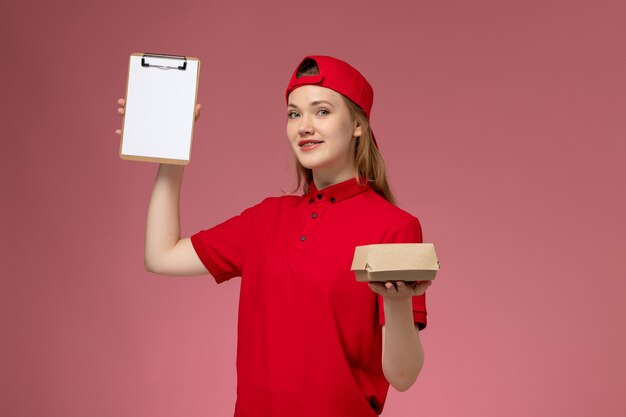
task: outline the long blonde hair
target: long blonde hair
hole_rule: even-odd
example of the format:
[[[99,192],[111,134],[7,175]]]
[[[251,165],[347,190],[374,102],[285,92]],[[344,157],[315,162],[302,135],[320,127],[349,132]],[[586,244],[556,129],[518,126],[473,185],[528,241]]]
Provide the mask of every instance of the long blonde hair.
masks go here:
[[[357,175],[356,179],[359,184],[363,185],[362,179],[370,183],[372,189],[390,203],[395,205],[395,199],[390,189],[387,179],[384,160],[377,147],[374,143],[372,131],[367,117],[363,111],[358,105],[348,98],[341,95],[348,107],[353,118],[361,125],[363,134],[355,140],[354,156],[355,164],[357,171]],[[309,191],[309,184],[313,179],[313,174],[311,169],[306,168],[295,158],[297,181],[295,192],[302,186],[303,191],[306,195]],[[316,62],[311,59],[307,59],[302,64],[298,70],[296,77],[299,77],[319,74],[319,69]]]

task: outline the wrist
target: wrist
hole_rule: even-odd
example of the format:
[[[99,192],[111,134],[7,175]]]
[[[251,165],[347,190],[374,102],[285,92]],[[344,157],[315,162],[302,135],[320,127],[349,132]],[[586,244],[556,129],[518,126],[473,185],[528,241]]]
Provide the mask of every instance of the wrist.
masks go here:
[[[161,173],[169,177],[182,177],[184,170],[185,165],[181,165],[169,164],[161,163],[158,170],[160,174]]]
[[[412,309],[412,297],[408,296],[409,297],[388,298],[384,298],[384,303],[385,311],[392,309],[400,311],[408,309]]]

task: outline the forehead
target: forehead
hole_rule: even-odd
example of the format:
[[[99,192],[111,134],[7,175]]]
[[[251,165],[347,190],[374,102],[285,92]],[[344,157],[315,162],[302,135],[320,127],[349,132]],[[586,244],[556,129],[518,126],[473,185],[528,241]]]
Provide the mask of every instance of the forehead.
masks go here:
[[[288,103],[299,107],[305,106],[317,101],[327,101],[338,107],[342,105],[343,101],[341,98],[341,94],[328,88],[315,85],[305,85],[295,89],[289,94]]]

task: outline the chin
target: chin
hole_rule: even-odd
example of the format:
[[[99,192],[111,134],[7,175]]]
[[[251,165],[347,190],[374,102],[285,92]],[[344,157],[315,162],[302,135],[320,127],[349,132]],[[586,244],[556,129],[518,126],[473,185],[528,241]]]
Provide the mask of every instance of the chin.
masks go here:
[[[313,169],[317,168],[321,166],[323,162],[319,160],[320,158],[308,156],[309,155],[303,155],[298,152],[293,156],[295,156],[299,163],[304,167],[308,169]]]
[[[306,168],[308,169],[315,170],[313,169],[323,168],[328,165],[328,161],[324,160],[323,158],[311,157],[301,157],[301,156],[297,158],[301,165]]]
[[[309,161],[304,161],[300,159],[299,160],[300,163],[304,168],[313,170],[319,168],[319,164],[313,163],[312,163]]]

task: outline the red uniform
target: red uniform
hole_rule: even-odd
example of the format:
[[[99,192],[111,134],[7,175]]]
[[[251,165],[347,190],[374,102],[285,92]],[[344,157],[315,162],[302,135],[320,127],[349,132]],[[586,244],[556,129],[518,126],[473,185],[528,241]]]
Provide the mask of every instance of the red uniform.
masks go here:
[[[417,218],[386,201],[367,184],[359,185],[354,178],[318,191],[311,182],[309,195],[270,197],[217,226],[192,235],[191,241],[200,259],[218,283],[240,275],[241,283],[238,324],[236,417],[373,417],[382,412],[389,386],[382,370],[382,325],[384,321],[383,298],[372,291],[366,283],[358,282],[350,269],[355,246],[379,243],[422,243],[421,229]],[[414,322],[422,329],[426,326],[425,295],[412,297]]]

